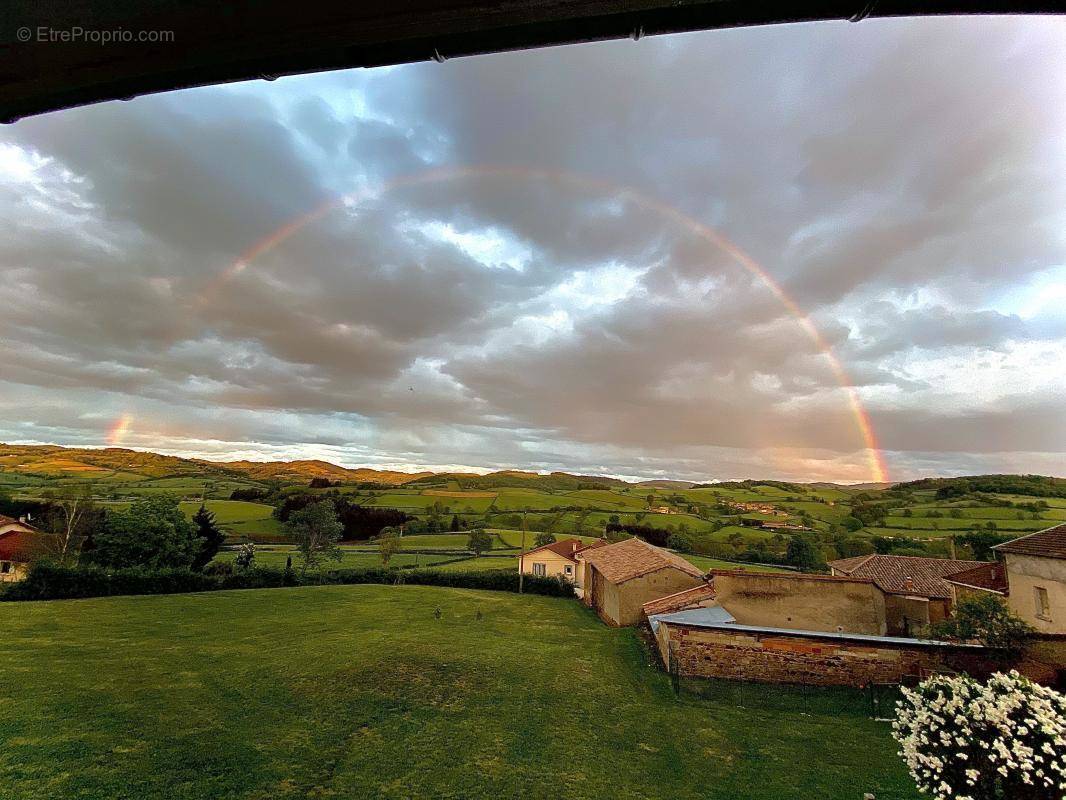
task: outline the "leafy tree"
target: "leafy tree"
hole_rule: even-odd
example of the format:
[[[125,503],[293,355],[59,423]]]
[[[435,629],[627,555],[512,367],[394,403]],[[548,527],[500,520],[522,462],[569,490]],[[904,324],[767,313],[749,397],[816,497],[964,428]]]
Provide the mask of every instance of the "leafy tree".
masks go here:
[[[694,552],[694,543],[691,535],[687,530],[683,531],[679,529],[678,532],[672,533],[667,540],[667,546],[672,549],[684,553],[690,553]],[[681,528],[686,527],[682,525]]]
[[[190,567],[199,551],[200,543],[195,527],[180,510],[177,499],[161,496],[138,498],[125,510],[109,513],[103,530],[94,535],[94,548],[91,552],[92,560],[101,565],[115,568],[140,566],[149,568]]]
[[[343,556],[338,544],[344,530],[333,504],[329,499],[309,505],[291,515],[286,525],[289,532],[295,540],[303,561],[303,571],[318,566],[325,557],[339,562]]]
[[[656,546],[665,546],[672,532],[670,529],[632,524],[621,524],[617,525],[608,523],[606,527],[606,537],[611,541],[618,541],[629,536],[622,536],[612,540],[612,534],[621,533],[639,537]]]
[[[72,558],[76,560],[78,551],[90,532],[94,524],[98,524],[100,519],[92,500],[92,486],[85,483],[62,495],[53,490],[44,491],[43,496],[48,502],[46,517],[47,526],[54,537],[49,540],[49,548],[59,563],[65,563]]]
[[[453,532],[458,532],[460,529],[460,522],[459,518],[457,514],[453,514],[450,529]]]
[[[850,536],[843,539],[840,548],[841,554],[845,557],[852,557],[872,554],[876,551],[873,543],[865,537],[857,536]]]
[[[475,557],[479,557],[483,552],[490,549],[492,544],[492,537],[487,531],[481,528],[476,528],[471,530],[468,538],[468,549],[475,553]]]
[[[216,523],[215,516],[203,503],[193,517],[193,523],[196,527],[196,535],[200,542],[200,546],[191,566],[198,571],[211,562],[219,550],[225,538],[225,534]]]
[[[1024,652],[1028,642],[1034,631],[1026,622],[1012,612],[1000,596],[989,593],[981,593],[963,599],[957,604],[954,616],[933,626],[931,631],[935,637],[970,641],[974,640],[995,651],[1002,658],[1010,660],[1016,659]]]
[[[544,532],[539,532],[534,539],[534,547],[540,547],[554,543],[556,539],[555,535],[546,531]]]
[[[978,526],[975,530],[955,536],[956,543],[969,546],[975,560],[989,560],[993,558],[992,546],[1008,541],[1010,537],[998,534],[992,531],[983,530]]]
[[[404,512],[396,509],[367,507],[351,502],[350,498],[340,494],[335,488],[319,494],[301,493],[286,496],[274,512],[275,518],[286,523],[292,514],[312,504],[327,500],[331,502],[344,528],[343,539],[369,539],[377,535],[386,527],[402,525],[411,518]],[[439,531],[439,527],[430,528],[427,523],[427,531]]]
[[[385,529],[377,540],[380,558],[384,567],[388,567],[390,561],[392,557],[403,549],[403,542],[394,529]]]
[[[817,572],[825,570],[825,563],[822,556],[811,541],[805,537],[799,536],[793,536],[786,547],[785,562],[804,572]]]
[[[864,525],[871,526],[875,526],[883,523],[888,510],[886,505],[862,502],[855,502],[852,507],[852,516],[856,518]],[[845,525],[848,525],[847,518],[845,518]]]
[[[844,517],[841,523],[848,531],[854,532],[860,530],[863,526],[863,522],[855,516],[849,516]]]

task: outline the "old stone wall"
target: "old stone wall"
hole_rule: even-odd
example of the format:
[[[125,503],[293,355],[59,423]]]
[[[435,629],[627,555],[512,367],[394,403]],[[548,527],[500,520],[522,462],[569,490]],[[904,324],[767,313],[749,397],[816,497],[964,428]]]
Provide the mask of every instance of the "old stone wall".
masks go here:
[[[870,682],[897,683],[907,676],[939,668],[956,659],[949,649],[889,643],[869,643],[808,635],[801,636],[759,632],[688,628],[680,625],[662,625],[658,639],[664,658],[671,649],[678,662],[680,674],[687,676],[722,678],[749,681],[819,685],[862,686]]]

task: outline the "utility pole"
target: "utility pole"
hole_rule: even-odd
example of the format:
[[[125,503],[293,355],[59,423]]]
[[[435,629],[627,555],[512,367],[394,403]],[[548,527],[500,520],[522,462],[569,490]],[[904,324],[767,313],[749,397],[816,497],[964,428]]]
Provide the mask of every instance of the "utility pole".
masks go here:
[[[519,594],[523,593],[524,583],[524,558],[526,550],[527,511],[523,510],[521,526],[521,553],[519,567]]]

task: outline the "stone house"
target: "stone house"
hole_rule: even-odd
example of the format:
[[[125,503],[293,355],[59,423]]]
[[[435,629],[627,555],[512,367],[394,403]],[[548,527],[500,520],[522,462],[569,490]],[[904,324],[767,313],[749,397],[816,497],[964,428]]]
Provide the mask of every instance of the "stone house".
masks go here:
[[[830,561],[831,575],[871,579],[885,594],[885,610],[888,635],[917,635],[925,628],[949,617],[953,611],[955,592],[946,577],[982,566],[985,562],[964,560],[874,554]]]
[[[46,536],[27,522],[2,515],[0,515],[0,582],[14,582],[24,578],[31,562],[42,552]]]
[[[621,626],[638,624],[644,619],[643,604],[686,589],[698,587],[704,584],[703,572],[678,555],[650,544],[638,538],[630,539],[589,550],[581,554],[585,569],[583,580],[583,599],[608,625]]]
[[[1066,523],[1054,527],[1012,540],[994,547],[995,552],[1003,558],[1008,586],[1007,595],[1008,606],[1041,634],[1066,635]]]
[[[544,577],[559,577],[571,581],[579,590],[584,586],[584,563],[580,554],[594,548],[606,545],[606,541],[602,540],[588,545],[578,538],[570,538],[551,543],[528,551],[519,557],[519,571],[525,574]]]

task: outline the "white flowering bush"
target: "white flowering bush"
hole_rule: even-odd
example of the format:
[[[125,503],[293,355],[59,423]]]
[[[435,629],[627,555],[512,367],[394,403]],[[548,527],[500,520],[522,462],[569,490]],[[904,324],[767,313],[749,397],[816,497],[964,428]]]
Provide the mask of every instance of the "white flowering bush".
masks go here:
[[[1064,800],[1066,796],[1066,696],[1033,683],[1012,670],[1009,674],[996,673],[985,685],[969,677],[932,676],[914,690],[904,690],[893,726],[893,734],[902,747],[901,753],[919,789],[939,800]]]

